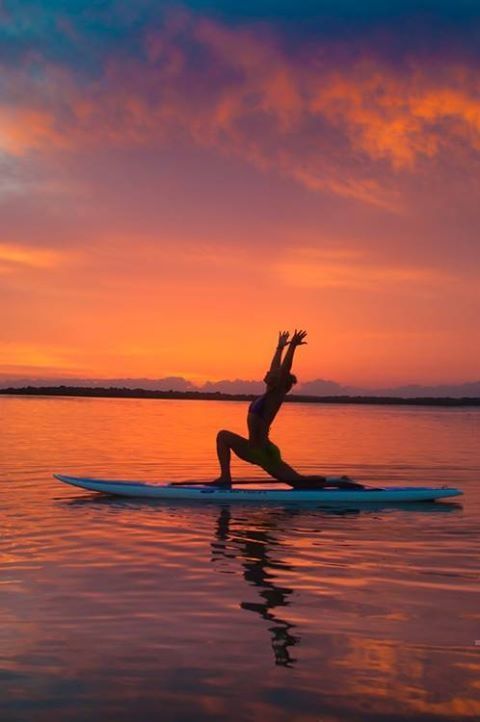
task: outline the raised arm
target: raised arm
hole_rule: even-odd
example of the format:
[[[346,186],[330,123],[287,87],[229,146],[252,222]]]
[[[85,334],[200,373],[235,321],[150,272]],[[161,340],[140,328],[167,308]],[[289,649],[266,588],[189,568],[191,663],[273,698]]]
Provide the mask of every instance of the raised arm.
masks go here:
[[[297,346],[307,344],[304,340],[307,334],[307,332],[303,330],[295,331],[289,344],[289,348],[286,353],[281,366],[281,374],[283,378],[287,377],[291,370],[295,351]]]
[[[279,332],[278,344],[270,366],[269,373],[279,371],[281,367],[281,359],[283,350],[288,343],[289,333],[288,331]]]

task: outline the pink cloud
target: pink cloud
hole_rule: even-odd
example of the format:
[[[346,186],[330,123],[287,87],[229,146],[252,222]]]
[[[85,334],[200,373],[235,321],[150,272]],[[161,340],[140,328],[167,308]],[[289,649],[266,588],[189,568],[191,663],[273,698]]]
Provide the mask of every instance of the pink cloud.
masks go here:
[[[285,54],[276,38],[264,28],[231,29],[209,20],[196,18],[185,14],[172,15],[169,23],[146,36],[144,60],[118,55],[110,57],[100,78],[80,85],[69,71],[44,62],[41,80],[34,80],[20,68],[10,79],[10,103],[0,107],[0,143],[7,152],[20,155],[36,149],[44,153],[102,146],[146,146],[188,142],[238,156],[257,167],[290,178],[312,190],[329,190],[336,194],[396,210],[401,206],[395,176],[411,173],[419,162],[432,161],[443,154],[451,162],[468,163],[462,148],[476,153],[480,148],[480,84],[473,70],[461,65],[444,65],[433,58],[429,64],[413,61],[399,72],[369,53],[347,64],[335,61],[336,54],[326,45],[310,49],[309,61]]]

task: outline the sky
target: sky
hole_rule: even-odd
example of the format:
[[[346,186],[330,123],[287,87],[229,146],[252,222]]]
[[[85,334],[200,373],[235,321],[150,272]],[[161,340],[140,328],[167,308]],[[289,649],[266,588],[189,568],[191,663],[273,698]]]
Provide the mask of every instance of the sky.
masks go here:
[[[155,2],[151,0],[0,0],[0,376],[97,378],[181,376],[196,383],[227,378],[261,379],[282,329],[307,328],[309,344],[298,350],[295,371],[302,381],[320,378],[358,385],[462,383],[479,379],[480,317],[480,6],[478,2],[317,0]]]

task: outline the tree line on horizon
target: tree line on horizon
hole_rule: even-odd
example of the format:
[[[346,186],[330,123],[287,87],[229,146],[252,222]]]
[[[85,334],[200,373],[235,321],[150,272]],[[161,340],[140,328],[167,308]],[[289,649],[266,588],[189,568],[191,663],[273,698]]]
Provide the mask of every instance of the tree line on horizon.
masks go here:
[[[255,397],[255,394],[230,394],[217,391],[213,392],[197,391],[150,390],[138,388],[67,386],[35,386],[0,388],[0,394],[4,395],[65,396],[113,398],[131,398],[172,399],[248,401]],[[286,397],[285,401],[296,403],[334,403],[420,405],[453,406],[473,406],[480,405],[480,397],[409,397],[362,395],[357,396],[345,395],[322,396],[316,395],[292,394]]]
[[[0,389],[14,389],[32,387],[104,388],[129,389],[162,392],[172,392],[237,395],[257,395],[263,393],[265,384],[261,381],[237,379],[233,380],[208,381],[198,387],[184,377],[168,377],[156,379],[140,378],[87,379],[65,378],[35,378],[6,376],[0,379]],[[343,385],[331,380],[316,379],[298,384],[290,394],[295,396],[350,397],[363,396],[412,398],[425,397],[457,398],[480,397],[480,381],[459,384],[427,385],[412,384],[385,388],[365,388]]]

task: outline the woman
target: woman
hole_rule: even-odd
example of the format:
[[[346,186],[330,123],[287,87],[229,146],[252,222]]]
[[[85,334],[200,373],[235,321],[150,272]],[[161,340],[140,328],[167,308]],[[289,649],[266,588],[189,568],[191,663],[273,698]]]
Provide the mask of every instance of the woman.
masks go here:
[[[297,380],[291,372],[294,355],[298,346],[305,344],[306,331],[296,330],[289,342],[289,332],[280,332],[278,343],[270,368],[265,377],[266,389],[265,393],[250,404],[247,419],[249,435],[248,439],[227,430],[220,431],[217,436],[217,451],[221,472],[220,477],[210,484],[217,486],[230,487],[232,483],[230,468],[231,450],[242,460],[261,467],[276,480],[287,483],[295,488],[317,488],[328,485],[349,488],[364,488],[346,477],[332,479],[321,476],[305,476],[300,474],[282,460],[280,450],[269,438],[270,427],[280,408],[285,397]],[[282,361],[282,355],[286,345],[289,347]]]

